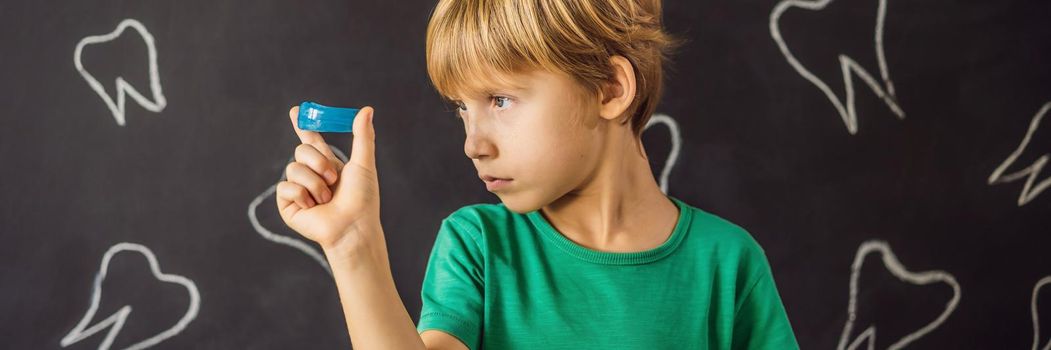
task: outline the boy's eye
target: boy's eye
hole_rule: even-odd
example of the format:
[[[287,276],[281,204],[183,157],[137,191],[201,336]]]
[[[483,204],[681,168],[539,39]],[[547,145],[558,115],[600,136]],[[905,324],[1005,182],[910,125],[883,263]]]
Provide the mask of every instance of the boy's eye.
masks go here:
[[[506,106],[510,101],[510,99],[506,97],[498,96],[494,96],[493,98],[494,102],[498,108],[505,108]]]
[[[491,96],[490,99],[495,107],[500,109],[507,108],[512,101],[511,98],[502,96]],[[455,100],[457,101],[452,101],[452,105],[456,108],[456,114],[457,118],[461,118],[463,113],[467,112],[467,106],[463,101]]]
[[[458,119],[462,118],[463,113],[466,112],[466,105],[461,101],[451,101],[451,104],[454,109],[454,114],[456,118],[457,119]]]

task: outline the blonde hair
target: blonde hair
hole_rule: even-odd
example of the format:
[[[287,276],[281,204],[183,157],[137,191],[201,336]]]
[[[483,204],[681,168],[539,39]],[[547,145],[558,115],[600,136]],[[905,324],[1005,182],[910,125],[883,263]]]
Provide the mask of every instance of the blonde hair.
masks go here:
[[[613,80],[613,69],[609,59],[614,55],[624,56],[635,70],[636,94],[621,123],[632,122],[632,131],[637,138],[654,111],[662,93],[663,66],[672,50],[682,43],[662,30],[660,0],[439,0],[427,28],[426,55],[428,74],[437,91],[448,100],[459,93],[476,92],[485,84],[515,85],[506,75],[537,69],[566,74],[574,78],[589,96],[595,96],[604,83]]]

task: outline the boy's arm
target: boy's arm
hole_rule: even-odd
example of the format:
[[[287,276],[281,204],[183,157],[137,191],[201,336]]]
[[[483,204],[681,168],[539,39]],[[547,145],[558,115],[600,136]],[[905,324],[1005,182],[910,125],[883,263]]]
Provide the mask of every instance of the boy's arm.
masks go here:
[[[469,350],[469,348],[457,338],[443,331],[432,329],[420,333],[422,338],[429,349],[456,350]]]
[[[415,327],[395,287],[390,266],[382,228],[370,229],[357,237],[367,238],[361,241],[359,247],[342,249],[330,248],[325,251],[338,291],[350,338],[354,349],[362,350],[375,349],[392,349],[421,350],[428,349]]]
[[[331,268],[338,291],[352,343],[356,349],[425,349],[425,341],[417,332],[395,288],[379,214],[379,189],[375,161],[375,132],[372,121],[372,107],[363,107],[355,118],[353,128],[354,135],[350,158],[346,164],[336,156],[318,132],[299,129],[297,124],[298,106],[293,106],[288,113],[294,130],[302,142],[295,150],[295,160],[286,167],[286,181],[279,182],[276,191],[276,204],[283,220],[289,227],[322,247]]]

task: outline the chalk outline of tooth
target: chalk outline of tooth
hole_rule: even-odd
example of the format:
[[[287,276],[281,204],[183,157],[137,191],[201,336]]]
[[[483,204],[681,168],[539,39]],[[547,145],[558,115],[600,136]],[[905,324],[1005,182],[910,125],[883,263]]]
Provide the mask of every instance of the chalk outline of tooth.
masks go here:
[[[866,338],[869,350],[875,349],[876,326],[871,325],[858,335],[848,346],[846,343],[852,331],[856,319],[858,282],[861,268],[867,255],[872,252],[880,252],[885,268],[900,280],[915,285],[925,285],[937,282],[944,282],[953,288],[954,294],[946,306],[945,310],[933,321],[918,330],[903,337],[888,347],[889,350],[899,349],[932,331],[943,323],[956,308],[961,296],[961,290],[960,286],[952,275],[942,270],[934,270],[919,272],[909,272],[899,261],[885,241],[877,240],[869,240],[860,245],[853,262],[850,283],[850,298],[848,306],[848,319],[844,326],[837,348],[839,350],[847,349],[852,350],[856,349]]]
[[[112,326],[104,339],[100,344],[98,350],[108,350],[119,333],[132,310],[131,305],[125,305],[116,312],[105,319],[86,329],[88,323],[94,318],[100,303],[102,292],[102,283],[106,278],[110,261],[115,254],[125,251],[133,251],[142,254],[148,262],[153,276],[159,281],[178,284],[187,289],[190,297],[190,304],[182,318],[173,326],[164,331],[125,348],[131,350],[145,349],[180,333],[198,314],[200,305],[200,296],[196,284],[191,280],[183,276],[172,274],[165,274],[161,272],[158,261],[150,249],[140,244],[121,242],[109,248],[103,257],[98,271],[94,280],[90,307],[76,326],[60,340],[60,345],[65,347],[89,337],[108,327]]]
[[[832,0],[819,0],[815,1],[801,0],[783,0],[775,6],[770,15],[769,26],[772,37],[790,65],[802,76],[823,92],[836,109],[851,135],[857,134],[857,114],[855,108],[855,95],[851,72],[858,75],[891,110],[900,120],[905,118],[905,112],[897,105],[894,86],[888,72],[883,45],[883,30],[886,11],[886,0],[879,0],[875,30],[875,48],[881,76],[886,92],[872,76],[871,74],[850,57],[843,54],[838,55],[846,93],[846,99],[845,103],[819,78],[803,66],[791,52],[781,35],[779,24],[780,17],[788,8],[797,7],[810,10],[821,10]]]
[[[1039,319],[1037,307],[1038,295],[1041,288],[1045,285],[1051,284],[1051,275],[1042,278],[1036,283],[1033,289],[1031,301],[1031,312],[1033,328],[1033,337],[1032,350],[1037,350],[1039,345]],[[1040,350],[1051,350],[1051,340],[1049,340],[1047,344]]]
[[[163,94],[158,71],[157,56],[154,38],[141,22],[129,18],[120,22],[114,31],[103,35],[95,35],[86,37],[80,40],[75,48],[74,57],[75,68],[91,87],[103,100],[111,112],[118,125],[125,126],[125,94],[129,95],[141,106],[150,111],[160,113],[167,105],[166,99]],[[107,42],[115,39],[121,35],[128,26],[136,30],[147,46],[149,63],[149,74],[150,86],[154,101],[150,101],[140,93],[121,76],[117,76],[115,92],[117,96],[116,104],[106,92],[102,84],[92,75],[85,70],[81,61],[82,50],[87,45]]]
[[[306,254],[321,265],[328,274],[332,274],[331,269],[324,255],[311,246],[304,240],[274,233],[263,226],[259,221],[256,214],[257,207],[267,198],[276,192],[276,183],[266,190],[252,200],[247,211],[249,219],[256,232],[260,234],[263,238],[272,242],[292,247]],[[331,145],[328,145],[335,156],[345,163],[348,162],[347,156],[339,149]],[[283,172],[277,183],[286,180],[286,176]],[[289,161],[294,161],[294,156]]]
[[[675,119],[665,114],[654,114],[649,120],[643,130],[645,130],[658,123],[664,124],[668,127],[671,137],[672,144],[671,149],[665,163],[660,176],[660,186],[661,190],[664,194],[668,194],[668,177],[678,158],[682,142],[679,126]]]
[[[1010,167],[1025,150],[1033,134],[1037,131],[1044,116],[1051,108],[1051,102],[1046,102],[1032,118],[1027,132],[1016,150],[997,167],[988,179],[987,184],[991,185],[996,184],[1011,182],[1028,175],[1028,177],[1018,198],[1017,205],[1020,207],[1026,204],[1032,200],[1051,185],[1051,177],[1046,178],[1037,184],[1035,188],[1033,186],[1037,176],[1048,162],[1051,157],[1046,153],[1040,157],[1029,166],[1023,169],[1007,175],[1003,175],[1007,168]]]

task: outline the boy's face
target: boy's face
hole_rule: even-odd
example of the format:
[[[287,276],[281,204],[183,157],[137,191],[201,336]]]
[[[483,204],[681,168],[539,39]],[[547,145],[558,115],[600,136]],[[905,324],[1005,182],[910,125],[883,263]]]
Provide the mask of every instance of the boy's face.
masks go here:
[[[587,184],[595,172],[603,154],[605,122],[598,114],[599,99],[588,97],[572,78],[565,75],[538,70],[506,77],[519,86],[515,88],[491,88],[488,92],[464,97],[457,102],[466,133],[464,152],[473,162],[480,176],[490,176],[508,181],[485,182],[488,188],[498,196],[508,209],[521,213],[538,209]]]

